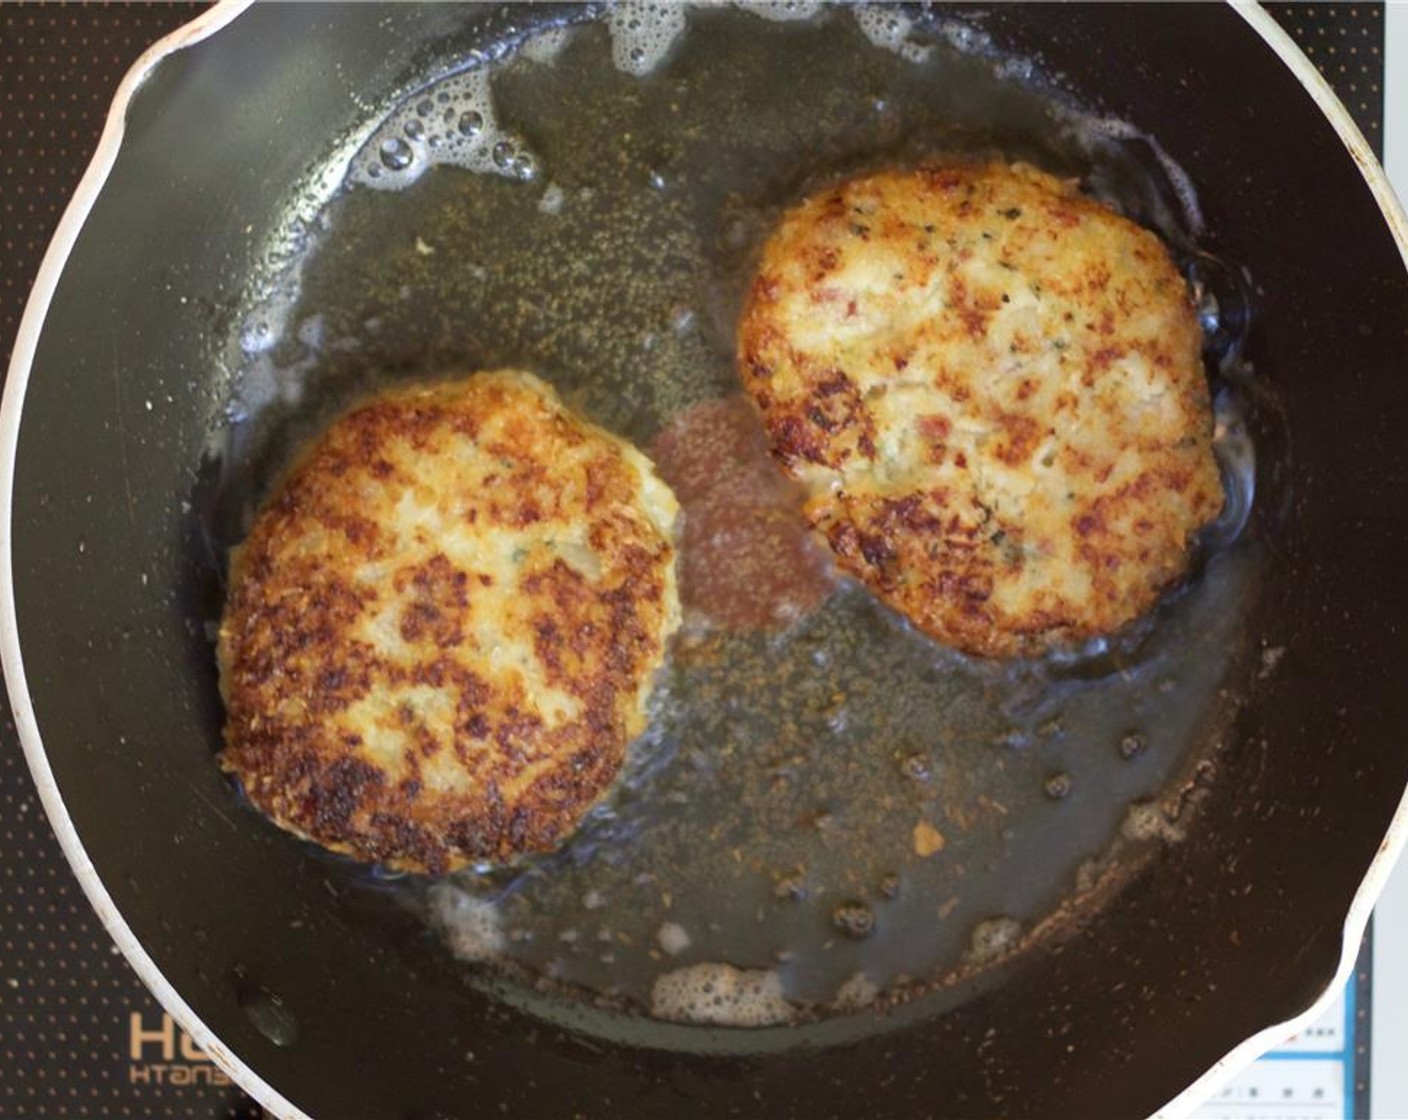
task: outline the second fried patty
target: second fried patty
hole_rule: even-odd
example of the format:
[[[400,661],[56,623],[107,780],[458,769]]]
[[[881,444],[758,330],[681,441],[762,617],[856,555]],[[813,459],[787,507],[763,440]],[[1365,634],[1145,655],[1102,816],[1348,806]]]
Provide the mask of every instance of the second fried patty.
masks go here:
[[[1033,654],[1115,630],[1146,611],[1186,569],[1192,535],[1219,513],[1223,503],[1199,328],[1187,287],[1160,239],[1065,182],[1027,165],[996,162],[877,173],[826,188],[787,213],[765,246],[739,325],[738,346],[742,380],[765,419],[776,458],[808,488],[807,518],[825,535],[842,566],[933,637],[972,653],[991,656]]]
[[[506,371],[385,392],[347,413],[311,446],[261,512],[235,558],[218,649],[227,717],[221,765],[240,779],[251,801],[282,827],[341,852],[396,868],[440,872],[477,859],[503,860],[558,845],[615,780],[628,742],[643,729],[645,700],[679,616],[672,531],[678,505],[647,459],[629,444],[571,414],[547,385],[528,374]]]

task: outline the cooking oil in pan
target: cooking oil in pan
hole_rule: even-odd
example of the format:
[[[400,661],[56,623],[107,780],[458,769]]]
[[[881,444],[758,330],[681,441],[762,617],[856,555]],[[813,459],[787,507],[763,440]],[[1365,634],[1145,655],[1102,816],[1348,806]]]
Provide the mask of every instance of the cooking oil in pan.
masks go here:
[[[857,587],[836,579],[807,538],[737,399],[731,333],[753,257],[780,209],[816,183],[849,171],[957,151],[1006,154],[1070,174],[1166,237],[1203,284],[1218,268],[1196,257],[1197,201],[1155,142],[1126,126],[1086,118],[1029,82],[1030,64],[973,51],[972,29],[911,21],[888,9],[851,14],[789,3],[689,12],[671,5],[624,5],[606,21],[551,29],[493,63],[431,82],[389,113],[356,158],[283,307],[253,307],[250,321],[287,325],[247,353],[224,449],[229,494],[249,506],[300,442],[355,396],[397,377],[511,365],[536,370],[590,418],[654,451],[682,490],[688,518],[723,518],[692,547],[717,549],[685,579],[686,623],[653,700],[653,719],[615,792],[553,856],[398,887],[482,980],[543,1010],[561,994],[683,1022],[761,1027],[857,1011],[956,980],[1050,933],[1051,916],[1109,872],[1117,846],[1179,835],[1159,805],[1214,745],[1227,716],[1224,688],[1240,671],[1257,551],[1243,532],[1254,470],[1232,377],[1217,396],[1229,509],[1191,583],[1130,633],[1072,656],[1011,663],[978,662],[939,648]],[[1210,292],[1204,310],[1220,356],[1236,360]]]

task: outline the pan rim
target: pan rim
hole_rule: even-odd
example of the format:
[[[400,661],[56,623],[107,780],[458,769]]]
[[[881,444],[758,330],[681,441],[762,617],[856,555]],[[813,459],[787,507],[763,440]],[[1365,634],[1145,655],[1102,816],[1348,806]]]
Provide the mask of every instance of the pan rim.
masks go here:
[[[254,4],[255,0],[219,0],[214,6],[149,47],[122,79],[112,101],[99,142],[46,251],[21,318],[0,404],[0,655],[17,733],[46,815],[83,892],[113,941],[163,1008],[220,1069],[278,1120],[312,1120],[311,1116],[281,1094],[221,1040],[168,981],[120,913],[80,839],[49,764],[27,685],[20,640],[13,575],[13,501],[20,423],[37,344],[55,292],[72,250],[120,152],[130,101],[152,71],[168,57],[219,32]],[[1270,1025],[1236,1045],[1152,1115],[1154,1120],[1168,1120],[1187,1115],[1251,1062],[1320,1015],[1348,981],[1371,913],[1408,841],[1408,791],[1406,787],[1378,849],[1359,884],[1343,921],[1339,966],[1318,997],[1299,1015]],[[1229,5],[1283,62],[1335,131],[1366,182],[1408,269],[1408,218],[1381,165],[1341,101],[1309,59],[1256,0],[1227,0]]]
[[[1343,989],[1353,971],[1371,913],[1408,841],[1408,787],[1404,790],[1380,844],[1356,890],[1341,927],[1340,963],[1316,999],[1301,1014],[1268,1026],[1234,1046],[1198,1078],[1154,1113],[1150,1120],[1174,1120],[1188,1115],[1252,1062],[1319,1018]],[[1381,164],[1349,112],[1318,69],[1257,0],[1227,0],[1233,9],[1283,62],[1334,129],[1370,189],[1408,271],[1408,214],[1394,191]]]

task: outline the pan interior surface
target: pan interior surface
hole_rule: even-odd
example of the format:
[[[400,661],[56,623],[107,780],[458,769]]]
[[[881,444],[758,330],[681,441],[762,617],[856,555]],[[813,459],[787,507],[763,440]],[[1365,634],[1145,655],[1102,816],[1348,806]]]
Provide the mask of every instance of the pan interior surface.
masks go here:
[[[127,105],[124,140],[54,288],[33,353],[14,455],[12,570],[18,645],[35,718],[25,746],[44,756],[108,920],[147,953],[138,966],[276,1093],[309,1115],[398,1119],[498,1115],[686,1117],[1126,1116],[1154,1113],[1243,1040],[1308,1008],[1341,963],[1344,921],[1408,780],[1408,691],[1403,690],[1408,388],[1408,277],[1383,211],[1336,131],[1292,72],[1233,9],[1212,5],[1009,5],[860,26],[844,9],[782,24],[745,10],[690,10],[675,48],[644,76],[616,70],[605,10],[590,5],[255,4],[210,39],[163,58]],[[1229,490],[1240,502],[1206,547],[1190,582],[1141,629],[1076,658],[1002,667],[952,657],[819,566],[760,601],[715,595],[743,582],[726,561],[688,617],[620,794],[556,857],[443,882],[385,879],[284,835],[241,804],[215,765],[222,723],[210,626],[221,615],[224,558],[291,454],[356,397],[403,379],[512,364],[533,368],[588,417],[642,445],[687,484],[689,440],[735,408],[732,323],[754,253],[782,207],[834,176],[958,151],[1017,156],[1073,176],[1163,235],[1204,293]],[[659,976],[706,964],[777,1026],[746,1030],[650,1017]],[[489,72],[493,131],[511,147],[429,159],[443,82]],[[756,453],[758,433],[732,430],[721,445]],[[776,474],[764,455],[738,493]],[[514,46],[566,21],[560,40]]]
[[[1193,582],[1132,631],[1073,655],[1017,663],[980,662],[942,650],[858,588],[830,577],[802,603],[784,602],[769,625],[721,626],[687,594],[685,627],[619,791],[552,857],[390,888],[502,995],[554,1017],[553,997],[715,1026],[775,1026],[913,1000],[1071,926],[1084,895],[1105,897],[1110,879],[1186,828],[1165,805],[1216,741],[1232,707],[1222,689],[1245,652],[1257,548],[1227,527]],[[691,418],[737,399],[732,330],[761,239],[799,193],[858,168],[998,154],[1078,176],[1130,216],[1156,226],[1193,270],[1197,201],[1147,136],[1094,118],[983,54],[957,49],[951,24],[898,24],[878,46],[870,24],[840,11],[784,22],[721,9],[691,13],[689,30],[650,74],[633,74],[622,29],[599,22],[539,29],[492,63],[425,80],[378,122],[281,284],[243,315],[230,424],[217,432],[218,492],[198,495],[217,556],[238,542],[252,507],[302,441],[356,397],[398,379],[510,365],[538,371],[586,416],[661,456],[666,477],[696,475],[710,448],[691,443]],[[762,504],[749,485],[725,497],[740,551],[754,547]],[[1230,488],[1249,491],[1249,464],[1221,441]],[[717,1048],[719,1040],[685,1032],[655,1039]],[[684,517],[717,517],[687,495]],[[726,1045],[748,1050],[765,1039],[742,1033]],[[865,1030],[886,1030],[884,1017],[864,1016]]]

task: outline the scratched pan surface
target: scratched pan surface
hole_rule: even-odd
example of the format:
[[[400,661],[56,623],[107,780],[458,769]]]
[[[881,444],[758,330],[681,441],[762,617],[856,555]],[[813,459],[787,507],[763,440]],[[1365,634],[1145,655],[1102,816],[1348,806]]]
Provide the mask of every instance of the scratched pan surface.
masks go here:
[[[1160,1106],[1242,1038],[1307,1006],[1339,963],[1339,926],[1408,776],[1399,649],[1404,387],[1391,373],[1404,342],[1408,294],[1396,245],[1354,164],[1294,78],[1235,13],[1207,7],[998,11],[982,24],[997,58],[959,24],[921,23],[922,63],[871,45],[844,13],[787,26],[733,11],[699,15],[669,61],[643,79],[613,68],[608,33],[591,11],[534,10],[533,21],[583,21],[554,59],[494,59],[495,115],[514,135],[508,174],[409,166],[373,127],[403,102],[430,129],[461,129],[458,93],[434,79],[530,31],[525,11],[269,5],[161,64],[133,104],[123,151],[65,270],[36,353],[18,444],[13,541],[20,642],[44,746],[78,834],[125,920],[191,1009],[275,1091],[311,1115],[615,1114],[786,1115],[1137,1114]],[[211,764],[221,725],[208,628],[219,611],[224,555],[291,448],[355,395],[397,378],[508,363],[537,369],[588,415],[648,448],[734,393],[729,335],[751,253],[778,207],[830,173],[952,150],[1007,152],[1073,173],[1161,232],[1221,300],[1208,362],[1229,417],[1246,419],[1257,460],[1227,455],[1229,484],[1257,498],[1250,523],[1207,542],[1191,585],[1132,636],[1064,661],[1002,667],[967,661],[922,640],[856,588],[826,581],[777,589],[769,624],[722,624],[695,600],[622,791],[558,857],[438,883],[383,879],[282,836],[242,805]],[[771,975],[796,1022],[745,1031],[663,1022],[642,1014],[662,973],[718,961]],[[1088,125],[1112,116],[1153,137],[1197,185],[1204,229],[1147,140]],[[1230,128],[1251,103],[1260,128]],[[1337,223],[1307,222],[1332,199]]]

